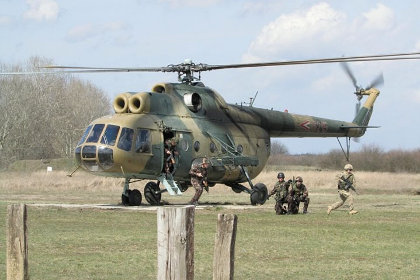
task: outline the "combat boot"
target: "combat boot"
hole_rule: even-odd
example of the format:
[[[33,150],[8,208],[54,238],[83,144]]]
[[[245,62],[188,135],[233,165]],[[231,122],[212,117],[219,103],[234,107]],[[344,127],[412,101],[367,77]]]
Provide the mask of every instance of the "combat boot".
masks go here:
[[[348,213],[351,215],[357,214],[359,212],[356,210],[352,210]]]
[[[328,206],[327,213],[327,215],[331,215],[330,214],[332,210],[332,207],[330,206]]]
[[[198,201],[203,191],[203,189],[199,189],[201,190],[196,190],[196,192],[193,197],[189,203],[189,205],[193,205],[197,206],[198,205]]]

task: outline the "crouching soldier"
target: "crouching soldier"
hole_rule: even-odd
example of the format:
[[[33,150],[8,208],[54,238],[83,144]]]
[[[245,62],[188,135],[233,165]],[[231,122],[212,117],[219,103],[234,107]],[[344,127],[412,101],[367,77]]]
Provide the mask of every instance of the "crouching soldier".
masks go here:
[[[303,183],[303,181],[302,177],[298,176],[295,181],[290,188],[289,192],[288,201],[288,214],[298,214],[299,210],[299,206],[300,202],[303,202],[304,204],[303,210],[303,214],[306,214],[310,200],[308,196],[308,191],[306,187]]]
[[[278,180],[275,185],[269,196],[271,196],[275,194],[275,201],[276,199],[275,210],[277,215],[282,215],[287,213],[287,209],[282,205],[288,202],[287,201],[288,189],[290,184],[289,182],[285,182],[285,177],[284,173],[280,172],[277,176]]]

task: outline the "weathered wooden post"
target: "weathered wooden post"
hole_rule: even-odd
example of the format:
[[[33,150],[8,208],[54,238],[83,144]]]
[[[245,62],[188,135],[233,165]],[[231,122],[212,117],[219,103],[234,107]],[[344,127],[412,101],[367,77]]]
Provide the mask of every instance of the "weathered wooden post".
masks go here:
[[[188,206],[184,207],[160,207],[157,212],[158,242],[158,272],[157,279],[183,279],[194,279],[194,220],[195,206]]]
[[[29,279],[28,270],[28,255],[27,232],[27,210],[25,204],[11,204],[13,205],[8,205],[6,237],[7,247],[7,280]]]
[[[213,280],[229,279],[233,279],[234,273],[234,253],[236,236],[237,226],[237,216],[233,214],[218,214],[217,230],[215,240],[214,254],[213,267]]]

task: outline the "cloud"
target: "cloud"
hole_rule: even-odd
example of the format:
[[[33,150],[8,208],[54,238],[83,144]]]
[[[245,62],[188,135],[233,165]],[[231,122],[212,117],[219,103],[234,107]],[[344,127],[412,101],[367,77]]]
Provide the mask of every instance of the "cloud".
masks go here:
[[[378,30],[386,30],[392,28],[395,24],[395,18],[393,10],[389,8],[382,4],[378,3],[376,7],[373,9],[363,14],[365,22],[365,27],[368,28]]]
[[[26,0],[26,2],[29,6],[29,10],[24,13],[24,18],[39,21],[47,20],[48,21],[53,21],[57,19],[59,10],[58,4],[53,0]]]
[[[314,40],[318,45],[320,42],[329,43],[334,39],[340,27],[345,20],[346,16],[342,13],[331,8],[329,4],[325,3],[319,3],[306,10],[282,15],[264,27],[259,35],[251,44],[248,52],[244,57],[245,60],[252,60],[256,58],[266,57],[273,57],[285,51],[294,49],[301,44],[310,45]]]
[[[102,36],[110,35],[113,32],[117,32],[119,36],[122,36],[120,32],[125,28],[124,24],[120,22],[111,22],[107,23],[94,25],[92,24],[86,24],[77,26],[68,31],[67,35],[67,39],[71,41],[82,41]]]

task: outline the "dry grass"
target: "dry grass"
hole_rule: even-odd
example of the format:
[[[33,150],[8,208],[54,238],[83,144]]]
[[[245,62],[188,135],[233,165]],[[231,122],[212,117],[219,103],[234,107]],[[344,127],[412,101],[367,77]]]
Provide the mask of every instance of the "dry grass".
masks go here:
[[[78,172],[72,177],[66,177],[67,173],[63,171],[44,172],[39,171],[25,174],[14,172],[0,173],[0,199],[4,201],[51,202],[76,203],[119,203],[124,179],[118,178],[112,178],[95,176],[84,172]],[[359,194],[420,194],[420,174],[364,172],[356,172],[357,186]],[[336,194],[336,175],[340,172],[327,170],[317,171],[313,170],[299,171],[285,171],[286,178],[302,176],[305,184],[312,196],[331,194]],[[222,203],[249,203],[249,197],[245,194],[234,194],[230,188],[219,184],[211,189],[209,193],[202,196],[202,202],[216,201]],[[277,172],[273,171],[263,172],[252,182],[261,182],[267,185],[268,190],[272,189],[276,181]],[[182,197],[172,197],[164,192],[162,199],[171,203],[186,203],[195,191],[190,188]],[[132,184],[129,188],[137,188],[142,191],[147,181],[140,181]]]

